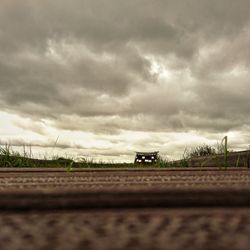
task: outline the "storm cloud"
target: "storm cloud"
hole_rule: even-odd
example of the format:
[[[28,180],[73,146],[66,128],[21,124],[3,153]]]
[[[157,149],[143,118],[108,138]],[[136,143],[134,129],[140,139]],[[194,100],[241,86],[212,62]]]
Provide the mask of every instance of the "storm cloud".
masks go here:
[[[16,116],[14,124],[21,129],[43,136],[49,140],[42,142],[35,138],[33,144],[47,147],[50,140],[49,127],[59,133],[67,131],[92,134],[92,142],[104,136],[111,155],[124,154],[129,150],[148,150],[163,147],[162,141],[169,142],[172,146],[172,152],[180,146],[170,143],[173,132],[178,145],[178,134],[184,133],[200,137],[196,141],[206,142],[227,133],[236,133],[239,137],[234,146],[241,148],[247,145],[248,141],[242,139],[240,135],[250,138],[249,68],[250,64],[250,2],[246,0],[190,0],[182,1],[158,0],[154,1],[146,0],[72,0],[37,1],[29,0],[18,1],[1,0],[0,5],[0,112]],[[144,139],[136,141],[127,141],[123,135],[127,133],[141,134]],[[80,148],[79,143],[70,137],[67,142],[61,142],[62,147]],[[4,139],[12,138],[16,142],[28,140],[32,143],[32,139],[8,136]],[[94,146],[82,145],[83,149],[91,151]],[[180,145],[189,144],[190,140],[186,139]],[[145,138],[150,146],[146,147]],[[118,142],[120,149],[115,148]],[[29,119],[28,123],[21,119]],[[107,154],[103,148],[103,156]],[[2,116],[1,123],[5,122]]]

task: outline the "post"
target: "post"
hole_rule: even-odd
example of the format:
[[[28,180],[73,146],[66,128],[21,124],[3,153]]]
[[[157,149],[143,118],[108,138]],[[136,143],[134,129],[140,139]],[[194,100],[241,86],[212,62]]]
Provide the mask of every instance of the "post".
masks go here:
[[[222,142],[225,141],[224,144],[224,167],[227,168],[228,166],[228,138],[229,137],[225,136],[222,141]]]

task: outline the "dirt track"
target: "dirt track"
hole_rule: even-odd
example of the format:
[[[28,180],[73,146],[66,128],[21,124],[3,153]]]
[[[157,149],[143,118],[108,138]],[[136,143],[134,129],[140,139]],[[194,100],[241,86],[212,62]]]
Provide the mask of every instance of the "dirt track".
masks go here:
[[[41,190],[48,189],[54,190],[57,189],[75,189],[79,190],[94,189],[98,189],[102,190],[105,188],[117,189],[154,188],[176,188],[191,187],[195,188],[202,187],[243,187],[250,186],[250,169],[232,169],[228,170],[212,169],[203,170],[199,169],[187,169],[183,170],[179,169],[175,170],[125,170],[105,170],[101,169],[95,170],[81,170],[77,169],[71,172],[68,172],[64,169],[51,169],[47,170],[39,169],[27,169],[23,171],[19,169],[0,169],[0,190],[23,189]]]
[[[67,172],[63,169],[56,171],[52,169],[44,171],[40,169],[30,170],[0,169],[0,249],[14,250],[19,249],[140,249],[233,249],[245,250],[250,248],[250,169],[232,169],[227,171],[211,169],[205,171],[197,170],[123,170],[104,170]]]

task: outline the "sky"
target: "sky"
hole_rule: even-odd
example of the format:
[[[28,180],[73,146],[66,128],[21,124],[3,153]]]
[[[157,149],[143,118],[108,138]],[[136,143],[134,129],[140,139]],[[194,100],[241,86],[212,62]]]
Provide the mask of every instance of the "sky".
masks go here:
[[[0,144],[8,143],[21,150],[26,146],[31,146],[35,157],[58,155],[90,158],[95,160],[127,162],[133,161],[135,151],[160,151],[161,156],[173,159],[181,157],[185,149],[204,144],[217,145],[227,134],[230,148],[236,150],[248,149],[250,142],[250,79],[250,0],[244,0],[70,0],[0,0]]]

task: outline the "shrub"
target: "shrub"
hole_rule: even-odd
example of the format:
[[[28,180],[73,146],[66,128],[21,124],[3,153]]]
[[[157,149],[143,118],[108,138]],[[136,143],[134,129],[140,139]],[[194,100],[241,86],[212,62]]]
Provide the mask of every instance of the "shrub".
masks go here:
[[[199,146],[191,150],[188,155],[189,155],[190,158],[197,157],[206,156],[215,155],[216,153],[216,149],[211,146],[207,145],[201,145],[203,146]]]

